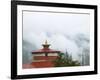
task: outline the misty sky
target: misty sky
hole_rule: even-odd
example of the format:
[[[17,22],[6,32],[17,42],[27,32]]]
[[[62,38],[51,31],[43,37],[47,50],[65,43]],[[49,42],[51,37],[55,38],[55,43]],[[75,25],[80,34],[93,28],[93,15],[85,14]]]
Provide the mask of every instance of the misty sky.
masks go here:
[[[36,49],[40,49],[42,48],[41,44],[42,44],[47,40],[49,44],[51,44],[50,48],[57,50],[59,50],[63,52],[66,52],[66,50],[71,54],[75,56],[79,51],[79,47],[78,46],[76,42],[75,44],[75,40],[77,35],[81,35],[81,34],[85,36],[88,40],[89,39],[90,33],[90,15],[88,14],[82,14],[72,13],[74,14],[70,13],[59,13],[43,12],[30,12],[24,11],[23,14],[23,40],[24,40],[30,43],[36,47]]]

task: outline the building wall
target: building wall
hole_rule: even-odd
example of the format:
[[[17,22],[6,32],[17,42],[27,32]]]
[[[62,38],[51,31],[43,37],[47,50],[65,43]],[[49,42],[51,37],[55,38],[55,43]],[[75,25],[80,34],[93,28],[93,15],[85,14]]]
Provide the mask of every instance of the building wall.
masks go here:
[[[33,58],[35,56],[45,56],[45,54],[44,53],[40,53],[40,55],[38,52],[37,54],[33,54]]]
[[[33,54],[33,62],[48,61],[50,61],[54,60],[58,58],[58,53],[48,53],[48,56],[45,56],[45,53],[42,53],[38,54]]]
[[[33,54],[33,58],[35,56],[45,56],[45,53],[41,53],[39,54],[38,52],[37,54]],[[48,53],[48,56],[58,56],[58,53]]]
[[[58,53],[49,53],[48,56],[58,56]]]

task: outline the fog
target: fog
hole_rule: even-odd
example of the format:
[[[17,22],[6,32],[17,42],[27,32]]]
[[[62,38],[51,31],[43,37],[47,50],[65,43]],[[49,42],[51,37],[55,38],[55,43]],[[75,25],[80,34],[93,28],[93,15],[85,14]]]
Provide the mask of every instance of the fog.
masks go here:
[[[42,47],[41,45],[47,40],[49,44],[51,44],[50,48],[56,50],[58,50],[64,53],[67,51],[68,53],[72,55],[72,57],[74,60],[78,60],[82,61],[82,55],[86,54],[86,56],[88,55],[87,59],[84,60],[87,60],[89,65],[89,53],[90,37],[90,16],[89,14],[85,14],[69,13],[60,13],[42,12],[30,12],[24,11],[23,14],[23,63],[27,63],[32,61],[31,52],[34,50],[41,49]],[[84,51],[88,50],[87,51],[87,52]]]

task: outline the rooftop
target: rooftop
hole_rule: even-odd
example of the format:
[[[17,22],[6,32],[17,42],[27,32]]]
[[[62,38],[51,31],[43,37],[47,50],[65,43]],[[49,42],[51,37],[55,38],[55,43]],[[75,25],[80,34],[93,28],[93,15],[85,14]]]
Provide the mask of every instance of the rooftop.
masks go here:
[[[46,39],[45,44],[42,44],[43,48],[38,50],[32,51],[32,54],[37,53],[45,53],[43,52],[48,53],[60,53],[60,51],[54,50],[49,48],[50,44],[49,45]]]

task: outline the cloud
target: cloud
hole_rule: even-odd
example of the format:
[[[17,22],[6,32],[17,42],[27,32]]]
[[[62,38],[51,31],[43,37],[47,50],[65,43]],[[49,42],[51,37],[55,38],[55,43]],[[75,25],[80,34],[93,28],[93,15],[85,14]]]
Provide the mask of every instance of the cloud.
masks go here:
[[[62,51],[62,52],[66,52],[67,49],[68,53],[73,55],[75,59],[76,57],[77,59],[77,55],[75,54],[78,54],[79,50],[79,48],[77,44],[74,39],[74,38],[78,38],[75,36],[78,34],[82,34],[86,36],[87,36],[91,33],[89,32],[90,30],[90,25],[89,21],[90,17],[88,14],[73,14],[65,13],[67,14],[59,13],[52,13],[36,12],[24,12],[23,15],[23,40],[25,40],[29,42],[34,45],[38,49],[42,48],[41,44],[43,44],[45,40],[49,40],[47,41],[51,44],[50,48]]]

